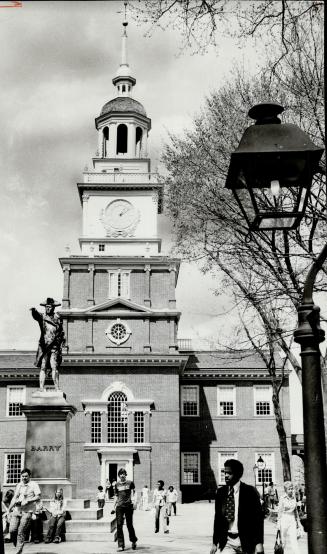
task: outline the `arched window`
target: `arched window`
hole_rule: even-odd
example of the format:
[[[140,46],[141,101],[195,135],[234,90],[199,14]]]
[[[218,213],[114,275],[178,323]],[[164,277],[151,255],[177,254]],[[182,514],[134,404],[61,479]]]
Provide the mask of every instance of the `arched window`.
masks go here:
[[[122,92],[126,92],[126,85],[122,85]]]
[[[127,136],[128,132],[127,127],[125,124],[119,124],[117,130],[117,154],[122,153],[127,153]]]
[[[123,392],[117,391],[112,393],[111,393],[108,399],[108,443],[127,443],[128,439],[128,416],[126,407],[127,396]]]
[[[108,144],[109,138],[109,128],[107,127],[106,126],[103,130],[103,157],[106,157],[107,155]]]
[[[136,155],[137,157],[141,157],[142,142],[142,138],[143,134],[142,129],[139,127],[137,127],[136,130]]]

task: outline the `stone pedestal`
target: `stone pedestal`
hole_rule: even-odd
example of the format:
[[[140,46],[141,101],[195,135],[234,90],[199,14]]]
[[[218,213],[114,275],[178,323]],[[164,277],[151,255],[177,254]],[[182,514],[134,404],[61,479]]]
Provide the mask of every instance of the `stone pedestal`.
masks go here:
[[[32,399],[29,404],[23,405],[22,409],[27,421],[25,456],[25,464],[32,472],[32,477],[40,486],[43,498],[52,498],[57,487],[63,489],[65,498],[74,498],[75,487],[70,480],[70,436],[69,432],[70,420],[77,410],[74,406],[68,404],[64,393],[60,391],[46,392],[37,391],[32,394]]]

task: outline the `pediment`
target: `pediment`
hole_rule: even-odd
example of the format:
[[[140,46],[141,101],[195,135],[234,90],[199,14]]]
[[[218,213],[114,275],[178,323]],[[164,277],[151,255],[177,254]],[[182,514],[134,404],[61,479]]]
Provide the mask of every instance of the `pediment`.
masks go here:
[[[118,299],[113,299],[97,305],[93,306],[84,311],[87,313],[107,313],[120,311],[129,312],[141,312],[150,313],[152,310],[143,306],[122,298],[116,298]]]

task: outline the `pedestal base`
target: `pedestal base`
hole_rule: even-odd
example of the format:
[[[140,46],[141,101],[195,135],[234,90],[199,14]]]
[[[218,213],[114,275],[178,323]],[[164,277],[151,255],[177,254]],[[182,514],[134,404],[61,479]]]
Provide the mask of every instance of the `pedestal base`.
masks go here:
[[[63,391],[36,391],[32,396],[31,402],[21,407],[27,419],[25,458],[25,466],[31,470],[33,479],[39,483],[43,497],[51,498],[57,488],[64,488],[65,497],[69,498],[73,496],[75,487],[70,481],[70,449],[69,426],[71,417],[75,414],[77,408],[68,404]]]

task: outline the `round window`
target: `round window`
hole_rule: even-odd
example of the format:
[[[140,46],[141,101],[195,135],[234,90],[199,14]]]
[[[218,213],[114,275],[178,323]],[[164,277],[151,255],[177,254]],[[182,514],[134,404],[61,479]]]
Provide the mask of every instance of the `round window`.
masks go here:
[[[112,337],[118,341],[120,341],[124,339],[125,338],[127,333],[126,328],[122,323],[117,323],[113,325],[111,329],[111,333]]]
[[[126,323],[123,323],[118,317],[117,320],[108,327],[105,332],[109,340],[118,345],[127,341],[130,335],[131,335],[131,331]]]

